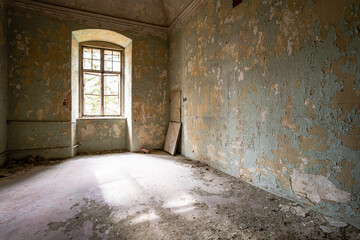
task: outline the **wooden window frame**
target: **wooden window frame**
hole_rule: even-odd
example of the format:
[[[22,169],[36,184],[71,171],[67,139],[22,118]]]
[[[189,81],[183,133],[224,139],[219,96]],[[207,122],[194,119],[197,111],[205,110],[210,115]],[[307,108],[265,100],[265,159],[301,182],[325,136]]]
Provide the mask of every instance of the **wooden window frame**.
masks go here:
[[[79,64],[80,68],[79,75],[80,85],[79,113],[82,118],[105,118],[120,117],[124,117],[124,62],[125,58],[124,53],[124,48],[114,44],[106,42],[92,41],[80,43],[79,53],[80,57],[80,62]],[[84,72],[93,73],[97,73],[101,75],[100,88],[101,102],[100,111],[100,115],[85,115],[84,108],[85,101],[84,100],[85,95],[84,90],[84,82],[83,78],[84,76]],[[104,115],[104,104],[105,100],[104,87],[104,74],[120,74],[119,89],[119,99],[120,115]],[[100,50],[100,70],[84,69],[83,66],[83,49],[86,48],[96,49]],[[115,51],[120,51],[120,72],[112,71],[104,71],[104,50]]]

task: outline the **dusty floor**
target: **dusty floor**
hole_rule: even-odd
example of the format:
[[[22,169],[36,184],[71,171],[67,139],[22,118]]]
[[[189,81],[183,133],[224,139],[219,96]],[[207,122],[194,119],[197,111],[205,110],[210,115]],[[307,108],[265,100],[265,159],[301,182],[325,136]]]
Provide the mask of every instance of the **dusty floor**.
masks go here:
[[[287,200],[278,197],[256,188],[235,178],[228,176],[201,163],[187,160],[181,156],[172,157],[162,152],[156,152],[151,154],[113,153],[109,154],[77,157],[59,163],[46,166],[35,166],[30,169],[16,169],[17,173],[0,179],[0,239],[169,239],[360,239],[360,231],[351,226],[342,226],[343,222],[330,221],[331,225],[323,216],[307,210]]]

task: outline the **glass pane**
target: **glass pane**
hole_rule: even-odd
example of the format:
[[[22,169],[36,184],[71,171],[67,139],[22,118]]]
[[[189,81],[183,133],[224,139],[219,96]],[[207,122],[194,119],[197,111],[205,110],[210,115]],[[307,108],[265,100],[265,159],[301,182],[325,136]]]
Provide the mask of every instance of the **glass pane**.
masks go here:
[[[104,59],[107,60],[112,60],[112,51],[106,50],[104,52]]]
[[[99,94],[99,96],[89,95],[85,95],[84,98],[84,114],[87,115],[100,115],[101,98]]]
[[[112,71],[112,61],[105,61],[104,67],[105,71]]]
[[[100,74],[96,74],[84,73],[84,93],[87,94],[91,94],[100,95],[101,81],[101,79]]]
[[[120,62],[113,62],[113,71],[115,71],[119,72],[120,70]]]
[[[105,75],[104,78],[104,94],[107,95],[118,95],[119,91],[119,82],[120,76],[118,75]]]
[[[83,62],[83,68],[86,69],[91,69],[91,59],[84,59]]]
[[[93,49],[93,59],[100,59],[100,50],[98,49]]]
[[[100,60],[93,60],[93,70],[100,70]]]
[[[105,96],[104,114],[107,115],[119,115],[120,113],[119,100],[118,96]]]
[[[91,50],[90,48],[83,48],[83,58],[91,58],[92,57]]]
[[[113,51],[113,60],[116,61],[120,61],[120,52],[117,51]]]

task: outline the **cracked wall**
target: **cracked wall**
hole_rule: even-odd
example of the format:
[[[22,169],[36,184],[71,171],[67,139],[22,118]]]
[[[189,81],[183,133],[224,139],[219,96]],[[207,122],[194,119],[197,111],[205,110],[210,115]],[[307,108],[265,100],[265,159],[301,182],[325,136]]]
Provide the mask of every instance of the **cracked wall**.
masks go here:
[[[247,0],[233,9],[229,0],[210,0],[179,30],[170,34],[170,91],[182,90],[182,152],[185,156],[203,161],[220,170],[243,179],[261,188],[309,206],[318,211],[346,221],[360,228],[360,145],[359,136],[360,52],[360,2],[355,0],[333,0],[329,1],[285,0],[273,1]]]
[[[6,121],[7,117],[7,80],[6,71],[7,67],[6,54],[5,41],[6,43],[6,12],[4,4],[5,0],[0,0],[0,20],[1,18],[0,25],[0,166],[4,162],[6,158],[7,144],[6,134],[7,130],[7,125]]]
[[[10,5],[8,9],[8,59],[9,63],[8,82],[9,93],[8,116],[8,130],[10,158],[16,158],[25,157],[30,154],[35,154],[50,158],[59,157],[69,157],[75,154],[73,146],[77,139],[81,145],[79,151],[90,151],[122,149],[126,148],[127,130],[123,119],[98,121],[78,122],[78,130],[73,116],[77,116],[76,110],[72,109],[72,102],[76,103],[78,99],[72,99],[71,66],[71,55],[72,31],[76,30],[94,28],[102,28],[101,23],[77,18],[57,16],[50,16],[49,13],[26,9]],[[132,65],[132,116],[126,121],[132,121],[133,139],[135,146],[134,151],[139,150],[143,146],[150,148],[161,148],[165,137],[165,126],[167,122],[166,112],[168,107],[166,86],[167,80],[167,39],[146,33],[141,33],[126,30],[117,32],[132,39],[133,48]],[[95,127],[94,136],[90,136],[86,133],[87,125]],[[96,139],[97,144],[91,142],[91,138]],[[102,146],[98,146],[100,138]],[[79,135],[76,139],[76,131]],[[108,127],[114,130],[109,131]]]

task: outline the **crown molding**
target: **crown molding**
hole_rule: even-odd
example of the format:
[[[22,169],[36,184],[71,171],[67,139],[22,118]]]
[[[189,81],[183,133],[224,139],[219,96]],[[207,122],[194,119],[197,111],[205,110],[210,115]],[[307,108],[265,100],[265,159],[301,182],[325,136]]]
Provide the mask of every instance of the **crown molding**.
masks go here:
[[[169,27],[169,31],[170,33],[174,31],[175,30],[179,29],[182,25],[184,23],[199,10],[202,5],[206,4],[208,0],[193,0],[184,10],[171,24]]]
[[[145,23],[127,19],[104,15],[70,8],[29,0],[7,0],[6,4],[13,7],[36,11],[40,13],[65,20],[71,19],[80,21],[91,26],[101,27],[105,24],[107,29],[111,30],[126,31],[128,30],[143,34],[148,34],[161,37],[166,39],[167,34],[181,27],[183,23],[187,21],[196,11],[209,0],[193,0],[168,27]]]
[[[111,28],[111,30],[116,30],[123,31],[130,30],[138,33],[142,33],[154,35],[166,36],[168,32],[168,27],[165,27],[136,21],[115,17],[80,10],[64,7],[54,5],[45,3],[38,2],[31,0],[8,0],[7,3],[10,6],[16,7],[28,10],[32,10],[48,15],[62,19],[67,19],[72,18],[72,20],[79,20],[93,26],[101,27],[101,26],[106,24],[106,28]]]

